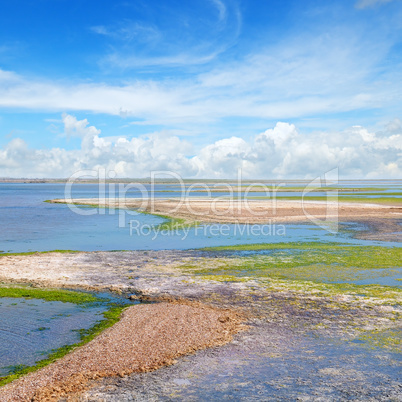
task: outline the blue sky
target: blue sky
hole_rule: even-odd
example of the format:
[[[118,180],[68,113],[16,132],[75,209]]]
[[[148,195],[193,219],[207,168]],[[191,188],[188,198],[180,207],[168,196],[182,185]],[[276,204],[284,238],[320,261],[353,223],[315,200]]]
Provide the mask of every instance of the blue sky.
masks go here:
[[[401,177],[402,129],[402,0],[315,1],[265,0],[120,1],[64,0],[15,0],[2,3],[0,11],[0,176],[33,176],[38,177],[67,176],[75,169],[107,167],[122,176],[140,177],[155,169],[171,169],[192,177],[229,177],[238,168],[243,168],[250,177],[312,177],[323,173],[322,169],[339,168],[343,177]]]

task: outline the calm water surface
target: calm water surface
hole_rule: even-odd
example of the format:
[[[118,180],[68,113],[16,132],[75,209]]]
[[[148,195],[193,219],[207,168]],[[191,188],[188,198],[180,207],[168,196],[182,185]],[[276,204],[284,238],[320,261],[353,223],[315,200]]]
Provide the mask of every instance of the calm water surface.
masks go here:
[[[0,376],[10,374],[14,366],[25,365],[29,366],[47,357],[53,349],[78,342],[80,338],[78,330],[91,328],[101,318],[106,307],[83,307],[75,304],[56,301],[46,301],[39,299],[9,298],[0,298]]]
[[[244,227],[233,225],[213,225],[169,232],[156,232],[151,227],[163,222],[162,218],[137,213],[131,210],[129,214],[120,211],[104,210],[92,215],[81,215],[74,212],[66,205],[44,203],[45,199],[64,198],[65,184],[4,184],[0,185],[0,252],[11,252],[43,251],[59,249],[68,249],[84,251],[109,250],[168,249],[186,249],[210,246],[268,242],[268,243],[293,241],[329,241],[368,244],[394,245],[391,243],[369,242],[353,239],[349,233],[343,231],[333,234],[322,228],[312,225],[303,224],[295,225],[267,225],[260,228],[253,226]],[[98,184],[75,184],[72,189],[72,198],[95,198],[99,196]],[[173,187],[168,185],[155,186],[155,197],[166,197],[165,190]],[[127,192],[128,197],[141,197],[141,191],[134,189]],[[85,213],[92,212],[92,208],[81,208]],[[145,185],[146,191],[150,194],[150,185]]]

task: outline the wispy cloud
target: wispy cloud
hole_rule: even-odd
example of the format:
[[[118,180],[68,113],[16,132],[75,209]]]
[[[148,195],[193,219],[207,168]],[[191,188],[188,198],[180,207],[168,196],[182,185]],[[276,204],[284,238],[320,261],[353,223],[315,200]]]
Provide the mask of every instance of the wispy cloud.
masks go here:
[[[393,41],[384,39],[381,46],[371,39],[353,35],[349,31],[329,30],[324,34],[316,36],[305,36],[297,40],[284,41],[261,49],[233,63],[215,64],[204,73],[175,78],[152,80],[138,80],[120,85],[97,83],[64,83],[41,80],[33,81],[14,73],[0,70],[0,106],[12,108],[28,108],[34,110],[78,110],[132,117],[153,123],[187,125],[191,123],[196,131],[198,124],[234,117],[269,119],[287,119],[315,117],[321,114],[332,115],[336,113],[379,108],[391,110],[402,101],[402,72],[396,64],[383,63],[393,46]],[[186,53],[174,56],[149,59],[117,59],[114,63],[136,63],[141,66],[162,64],[166,67],[195,63],[207,63],[215,55],[207,55],[194,59]]]
[[[160,66],[160,67],[169,68],[183,66],[187,66],[202,65],[210,62],[216,58],[223,50],[218,49],[210,53],[204,53],[195,51],[191,53],[185,53],[155,57],[140,57],[133,55],[127,55],[121,52],[117,53],[117,52],[110,54],[102,59],[102,64],[105,64],[123,69]]]
[[[222,0],[209,0],[201,16],[195,12],[182,14],[179,12],[173,13],[169,10],[165,10],[170,17],[163,20],[170,23],[163,22],[143,24],[132,20],[125,20],[110,26],[102,25],[91,27],[91,31],[110,40],[108,53],[100,58],[100,64],[105,68],[135,69],[146,67],[179,67],[202,65],[211,62],[235,44],[241,32],[241,14],[236,3],[227,4]]]
[[[361,9],[381,5],[395,0],[358,0],[356,4],[356,8]]]
[[[222,22],[226,20],[227,14],[227,10],[225,4],[220,0],[210,0],[215,7],[217,8],[219,16],[219,21]]]
[[[95,26],[91,27],[91,31],[97,34],[112,38],[116,40],[127,42],[136,41],[141,42],[154,42],[160,40],[162,35],[156,26],[150,25],[141,24],[137,22],[133,21],[124,21],[114,26],[108,27],[103,25]]]
[[[96,34],[108,36],[111,34],[109,30],[104,26],[102,25],[97,25],[99,26],[94,26],[90,28],[92,32],[96,33]]]
[[[164,54],[159,53],[134,55],[129,52],[114,51],[105,58],[108,65],[118,66],[123,69],[135,67],[139,71],[134,74],[126,73],[124,81],[109,83],[99,82],[55,81],[28,77],[0,69],[0,107],[15,109],[27,109],[37,111],[86,111],[135,118],[141,125],[154,124],[162,125],[169,129],[180,129],[196,132],[205,132],[206,124],[213,137],[215,126],[230,119],[253,119],[253,123],[243,125],[248,130],[254,130],[269,121],[302,119],[306,122],[315,118],[314,127],[332,127],[337,113],[367,112],[377,109],[378,120],[399,116],[397,107],[402,101],[402,70],[396,62],[388,63],[399,36],[376,31],[375,26],[369,31],[340,26],[327,27],[323,30],[288,36],[277,42],[268,44],[262,42],[247,54],[229,60],[218,57],[226,48],[201,44],[190,49],[173,48]],[[118,35],[109,27],[100,26],[95,29],[102,36]],[[233,9],[229,12],[226,3],[209,7],[215,12],[226,7],[227,18],[234,15]],[[198,66],[181,75],[183,66]],[[325,116],[323,125],[317,123],[321,116]],[[147,75],[140,74],[148,69],[154,73]],[[119,31],[122,37],[129,34]]]

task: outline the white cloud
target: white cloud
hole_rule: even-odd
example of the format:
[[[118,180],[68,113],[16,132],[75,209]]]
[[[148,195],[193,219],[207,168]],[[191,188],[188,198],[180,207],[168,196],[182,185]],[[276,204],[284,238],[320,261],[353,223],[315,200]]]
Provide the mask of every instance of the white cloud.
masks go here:
[[[62,117],[62,121],[64,124],[64,130],[66,135],[71,136],[77,136],[82,138],[87,137],[91,137],[98,136],[101,131],[92,126],[87,127],[89,123],[88,124],[87,118],[79,121],[74,116],[63,113]]]
[[[151,170],[171,170],[185,177],[214,178],[235,178],[238,168],[242,169],[244,177],[257,179],[282,178],[309,178],[318,176],[338,166],[341,177],[360,178],[402,178],[402,128],[398,119],[394,120],[381,131],[373,132],[363,127],[355,126],[343,132],[317,132],[306,135],[298,131],[295,125],[281,122],[248,141],[235,136],[221,139],[196,151],[189,142],[167,132],[154,133],[129,139],[122,137],[102,137],[99,129],[89,125],[88,120],[77,120],[73,115],[64,114],[63,118],[65,133],[79,135],[82,139],[81,148],[72,151],[58,148],[44,150],[30,149],[22,139],[12,139],[0,152],[0,177],[66,177],[78,170],[103,168],[116,171],[119,177],[148,177]]]
[[[229,174],[233,177],[238,168],[244,168],[244,163],[247,163],[247,159],[251,151],[251,147],[242,138],[234,137],[225,139],[219,140],[212,144],[202,148],[198,155],[193,158],[192,161],[198,169],[198,175],[202,176],[205,174],[211,177],[224,177]]]
[[[390,122],[387,126],[387,130],[390,132],[398,132],[402,130],[402,122],[400,119],[396,118]]]

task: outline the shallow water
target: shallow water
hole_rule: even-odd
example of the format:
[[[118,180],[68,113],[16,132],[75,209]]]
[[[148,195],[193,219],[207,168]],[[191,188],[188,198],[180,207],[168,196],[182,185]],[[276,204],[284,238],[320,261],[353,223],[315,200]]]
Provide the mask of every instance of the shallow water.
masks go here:
[[[47,357],[53,349],[78,342],[80,338],[78,330],[91,328],[95,323],[103,318],[102,313],[106,310],[105,306],[84,307],[76,304],[56,301],[46,301],[39,299],[9,298],[0,298],[0,376],[12,373],[14,366],[25,365],[29,366]]]
[[[88,215],[81,215],[74,212],[66,205],[44,203],[45,199],[64,198],[65,184],[0,184],[0,251],[11,252],[44,251],[58,249],[68,249],[84,251],[109,250],[170,249],[187,249],[211,246],[269,242],[322,241],[346,242],[356,244],[383,244],[389,246],[394,244],[387,242],[369,242],[353,239],[350,232],[330,233],[327,229],[312,225],[301,224],[297,225],[252,225],[248,226],[224,225],[208,225],[183,230],[156,232],[150,228],[164,221],[160,218],[150,215],[139,214],[133,211],[128,212],[106,209],[99,209],[99,213]],[[96,198],[99,194],[98,184],[76,184],[72,190],[72,197],[77,198]],[[129,196],[140,196],[140,192],[134,188],[127,192]],[[79,208],[85,213],[97,212],[92,208]],[[163,190],[170,187],[166,185],[158,185],[155,190]],[[154,195],[166,197],[166,193],[161,192]],[[146,191],[150,194],[152,189],[146,184]],[[109,189],[106,185],[105,193],[107,197]]]
[[[101,394],[88,392],[94,401],[99,396],[111,401],[128,400],[143,400],[145,394],[151,400],[176,400],[197,401],[201,400],[272,401],[299,401],[398,400],[400,393],[402,354],[379,349],[373,350],[367,344],[310,336],[298,337],[286,331],[273,329],[271,324],[263,329],[265,336],[259,335],[251,328],[247,340],[235,341],[221,347],[200,351],[194,356],[190,356],[180,359],[177,364],[154,371],[129,377],[120,381],[117,386],[104,386],[101,390]]]
[[[370,285],[374,284],[386,286],[398,287],[402,287],[402,267],[374,268],[369,266],[365,269],[350,267],[334,264],[322,264],[301,265],[299,269],[292,268],[293,261],[289,261],[289,267],[276,268],[275,264],[271,265],[272,259],[264,268],[257,265],[255,269],[248,267],[244,269],[235,266],[230,270],[221,269],[202,270],[198,275],[233,275],[241,277],[278,277],[282,279],[297,280],[307,280],[322,283],[346,283],[360,285]],[[217,250],[204,252],[207,257],[222,258],[241,257],[278,256],[276,249],[260,250]],[[291,257],[293,253],[299,253],[299,249],[288,249],[284,248],[280,251]],[[312,249],[314,254],[314,246]]]
[[[296,400],[301,396],[323,397],[327,400],[341,400],[345,395],[344,389],[348,389],[351,399],[364,396],[376,398],[382,395],[383,389],[379,386],[385,379],[387,382],[400,381],[398,369],[402,363],[400,354],[390,354],[379,351],[374,352],[345,342],[340,343],[329,340],[318,341],[306,339],[286,357],[275,357],[275,353],[265,354],[260,350],[247,351],[247,356],[238,348],[226,348],[228,353],[224,358],[217,359],[209,358],[209,366],[205,368],[198,366],[191,370],[192,376],[177,377],[163,390],[174,392],[177,399],[184,400],[230,400]]]

